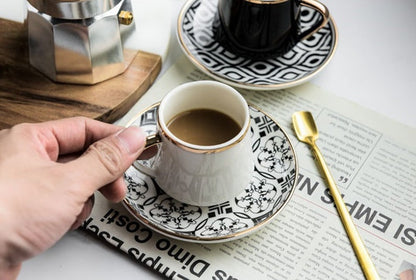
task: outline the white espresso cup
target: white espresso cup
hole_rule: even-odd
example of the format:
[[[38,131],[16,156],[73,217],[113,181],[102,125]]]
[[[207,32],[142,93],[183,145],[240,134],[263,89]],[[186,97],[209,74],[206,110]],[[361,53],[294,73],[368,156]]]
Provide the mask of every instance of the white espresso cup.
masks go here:
[[[157,144],[159,151],[155,157],[153,166],[149,168],[141,164],[139,160],[135,162],[134,166],[144,173],[153,177],[160,187],[170,196],[184,203],[201,206],[215,205],[228,200],[242,192],[249,183],[254,169],[249,131],[250,121],[248,106],[245,100],[234,88],[216,81],[196,81],[183,84],[170,91],[162,100],[158,108],[156,133],[147,137],[147,147]],[[177,132],[173,133],[170,124],[177,117],[195,110],[213,110],[224,114],[236,122],[239,127],[235,134],[230,139],[220,143],[210,144],[191,143]],[[206,129],[202,123],[201,128]]]

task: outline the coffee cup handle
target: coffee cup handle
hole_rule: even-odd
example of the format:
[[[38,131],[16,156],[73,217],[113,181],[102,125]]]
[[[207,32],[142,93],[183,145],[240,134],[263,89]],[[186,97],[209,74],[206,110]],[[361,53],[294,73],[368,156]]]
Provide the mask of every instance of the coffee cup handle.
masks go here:
[[[141,163],[142,160],[138,159],[133,163],[133,164],[135,168],[136,168],[141,172],[151,177],[155,177],[155,169],[152,168]],[[144,149],[144,151],[151,147],[155,146],[161,143],[162,141],[160,135],[157,133],[153,134],[147,135],[145,144]],[[158,156],[157,152],[155,156],[154,154],[154,158]]]
[[[326,25],[330,17],[330,15],[329,11],[325,5],[317,1],[313,0],[302,0],[300,5],[302,5],[314,9],[320,13],[322,17],[321,20],[312,25],[309,29],[301,33],[299,37],[301,41],[306,39],[313,34]]]

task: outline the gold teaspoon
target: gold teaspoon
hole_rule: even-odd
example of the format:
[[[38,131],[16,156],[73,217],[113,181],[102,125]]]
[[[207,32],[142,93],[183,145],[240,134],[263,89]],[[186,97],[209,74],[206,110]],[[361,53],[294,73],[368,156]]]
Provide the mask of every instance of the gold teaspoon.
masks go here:
[[[292,119],[295,131],[297,136],[300,141],[310,145],[316,157],[317,162],[325,176],[327,180],[328,187],[333,198],[337,209],[347,234],[349,238],[355,253],[363,271],[366,279],[379,279],[377,271],[355,226],[344,202],[340,193],[320,151],[315,142],[318,138],[318,131],[311,112],[302,111],[301,112],[297,112],[292,115]]]

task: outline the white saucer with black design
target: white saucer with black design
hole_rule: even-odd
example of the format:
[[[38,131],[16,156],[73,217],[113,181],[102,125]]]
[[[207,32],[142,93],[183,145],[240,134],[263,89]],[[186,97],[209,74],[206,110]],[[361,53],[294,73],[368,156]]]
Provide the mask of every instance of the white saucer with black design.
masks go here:
[[[128,187],[127,195],[123,203],[132,215],[152,229],[166,236],[185,241],[204,243],[215,243],[233,240],[250,234],[266,224],[281,211],[289,201],[295,189],[298,172],[297,160],[294,149],[287,135],[275,121],[261,111],[250,106],[251,125],[250,129],[253,154],[255,165],[251,182],[246,186],[242,186],[242,192],[234,198],[215,205],[201,207],[182,203],[168,196],[157,184],[154,179],[142,173],[133,165],[124,174],[125,181]],[[148,134],[156,132],[156,123],[158,103],[146,110],[131,122],[130,125],[141,126]],[[143,163],[152,166],[152,159]]]
[[[288,53],[275,58],[260,60],[253,60],[239,56],[225,49],[216,39],[214,29],[220,24],[217,15],[217,0],[189,0],[182,9],[178,19],[177,34],[181,48],[194,65],[213,78],[236,87],[258,90],[270,90],[286,88],[298,85],[305,82],[317,74],[326,66],[333,56],[338,40],[337,30],[332,17],[327,24],[309,38],[298,43]],[[301,14],[301,28],[307,28],[319,20],[320,14],[311,8],[302,7]]]

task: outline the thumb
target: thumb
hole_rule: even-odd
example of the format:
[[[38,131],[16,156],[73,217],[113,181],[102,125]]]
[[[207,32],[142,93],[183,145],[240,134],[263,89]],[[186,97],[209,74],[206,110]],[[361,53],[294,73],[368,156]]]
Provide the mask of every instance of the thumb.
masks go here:
[[[71,173],[75,178],[79,185],[86,187],[92,192],[120,178],[124,172],[137,158],[143,150],[146,137],[141,128],[133,126],[124,129],[116,134],[110,136],[93,143],[82,156],[75,160],[67,163],[71,165]]]

